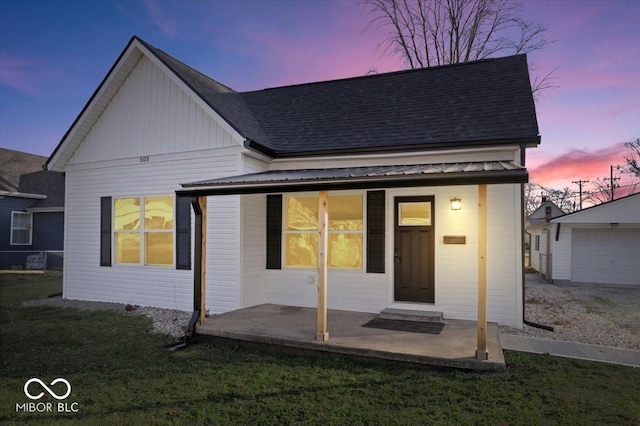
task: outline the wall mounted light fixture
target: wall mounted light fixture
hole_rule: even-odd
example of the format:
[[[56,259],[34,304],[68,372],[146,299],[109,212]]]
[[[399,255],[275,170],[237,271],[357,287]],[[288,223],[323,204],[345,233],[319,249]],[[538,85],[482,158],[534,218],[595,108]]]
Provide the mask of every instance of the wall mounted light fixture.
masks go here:
[[[455,197],[450,200],[451,202],[451,210],[461,210],[462,206],[461,201],[461,199],[457,197]]]

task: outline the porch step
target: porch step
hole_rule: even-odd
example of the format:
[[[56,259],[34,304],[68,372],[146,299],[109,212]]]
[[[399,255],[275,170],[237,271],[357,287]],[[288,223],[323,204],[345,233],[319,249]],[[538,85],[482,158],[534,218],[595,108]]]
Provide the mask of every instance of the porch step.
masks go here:
[[[393,320],[399,320],[421,322],[442,322],[443,318],[442,312],[429,311],[411,310],[392,308],[386,308],[380,313],[379,318]]]

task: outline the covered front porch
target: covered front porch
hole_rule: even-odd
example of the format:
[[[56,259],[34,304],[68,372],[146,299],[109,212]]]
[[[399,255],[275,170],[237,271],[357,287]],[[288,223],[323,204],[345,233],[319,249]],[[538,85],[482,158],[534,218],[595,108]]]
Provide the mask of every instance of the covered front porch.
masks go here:
[[[386,166],[301,170],[270,171],[187,184],[177,194],[180,199],[191,201],[195,214],[194,299],[194,313],[198,318],[197,334],[242,341],[262,343],[302,350],[311,350],[464,368],[491,369],[504,368],[504,360],[497,333],[497,326],[487,322],[488,240],[488,185],[519,184],[527,180],[526,168],[513,162],[489,161],[482,162]],[[401,190],[448,185],[464,185],[475,190],[471,196],[476,227],[466,231],[477,245],[472,251],[477,270],[464,280],[472,280],[474,286],[466,289],[467,294],[475,294],[476,321],[447,320],[443,331],[436,335],[363,328],[363,324],[374,318],[376,314],[351,311],[349,306],[344,310],[329,310],[327,295],[332,283],[328,279],[328,208],[331,198],[329,191],[354,190],[376,190],[367,192],[367,206],[373,204],[375,192],[382,194],[380,206],[392,206]],[[205,299],[206,287],[207,214],[215,214],[215,209],[207,213],[207,196],[267,194],[267,211],[279,211],[266,223],[267,249],[275,247],[275,261],[267,255],[267,268],[281,269],[282,202],[280,193],[303,193],[312,191],[318,192],[317,259],[317,293],[315,307],[283,306],[264,304],[205,318],[207,310]],[[397,254],[385,253],[385,248],[379,250],[381,270],[369,270],[372,263],[367,259],[367,273],[393,273],[395,264],[403,262]],[[384,214],[386,207],[381,207],[381,218],[367,217],[367,223],[378,221],[388,227],[395,223],[394,210]],[[278,241],[270,241],[271,227],[275,228]],[[383,230],[381,239],[383,248],[385,238],[393,239],[393,232],[386,237]],[[270,200],[276,200],[277,209],[269,208]],[[377,235],[367,235],[366,241],[372,241]],[[390,201],[385,201],[385,193],[391,193]]]
[[[210,317],[202,324],[197,326],[196,331],[200,339],[214,338],[231,340],[234,344],[255,344],[266,345],[295,353],[312,351],[320,353],[352,356],[379,360],[468,369],[497,371],[505,369],[505,362],[499,339],[497,323],[487,323],[487,348],[491,356],[488,360],[478,360],[475,355],[477,332],[477,322],[447,319],[440,334],[431,334],[362,327],[378,314],[328,309],[327,314],[328,327],[331,331],[331,338],[323,342],[315,340],[317,309],[271,304],[264,304]]]

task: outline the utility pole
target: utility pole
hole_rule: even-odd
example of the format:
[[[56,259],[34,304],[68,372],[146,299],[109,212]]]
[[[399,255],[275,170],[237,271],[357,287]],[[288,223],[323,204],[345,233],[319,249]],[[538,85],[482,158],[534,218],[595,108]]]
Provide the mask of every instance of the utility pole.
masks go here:
[[[572,183],[577,184],[579,187],[579,209],[582,210],[582,193],[583,184],[587,183],[590,181],[588,180],[580,180],[576,181],[572,181]]]
[[[604,180],[610,180],[611,193],[611,197],[610,201],[614,201],[615,191],[615,182],[621,178],[615,178],[613,177],[613,173],[614,167],[618,168],[621,166],[616,166],[610,165],[610,178],[604,178]]]

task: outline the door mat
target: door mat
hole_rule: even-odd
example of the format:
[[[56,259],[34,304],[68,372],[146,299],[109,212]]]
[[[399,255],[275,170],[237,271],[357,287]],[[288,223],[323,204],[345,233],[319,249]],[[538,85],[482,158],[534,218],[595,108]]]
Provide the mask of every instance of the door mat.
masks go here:
[[[394,320],[375,318],[362,326],[365,327],[400,331],[431,334],[440,334],[445,324],[438,322],[423,322],[400,320]]]

